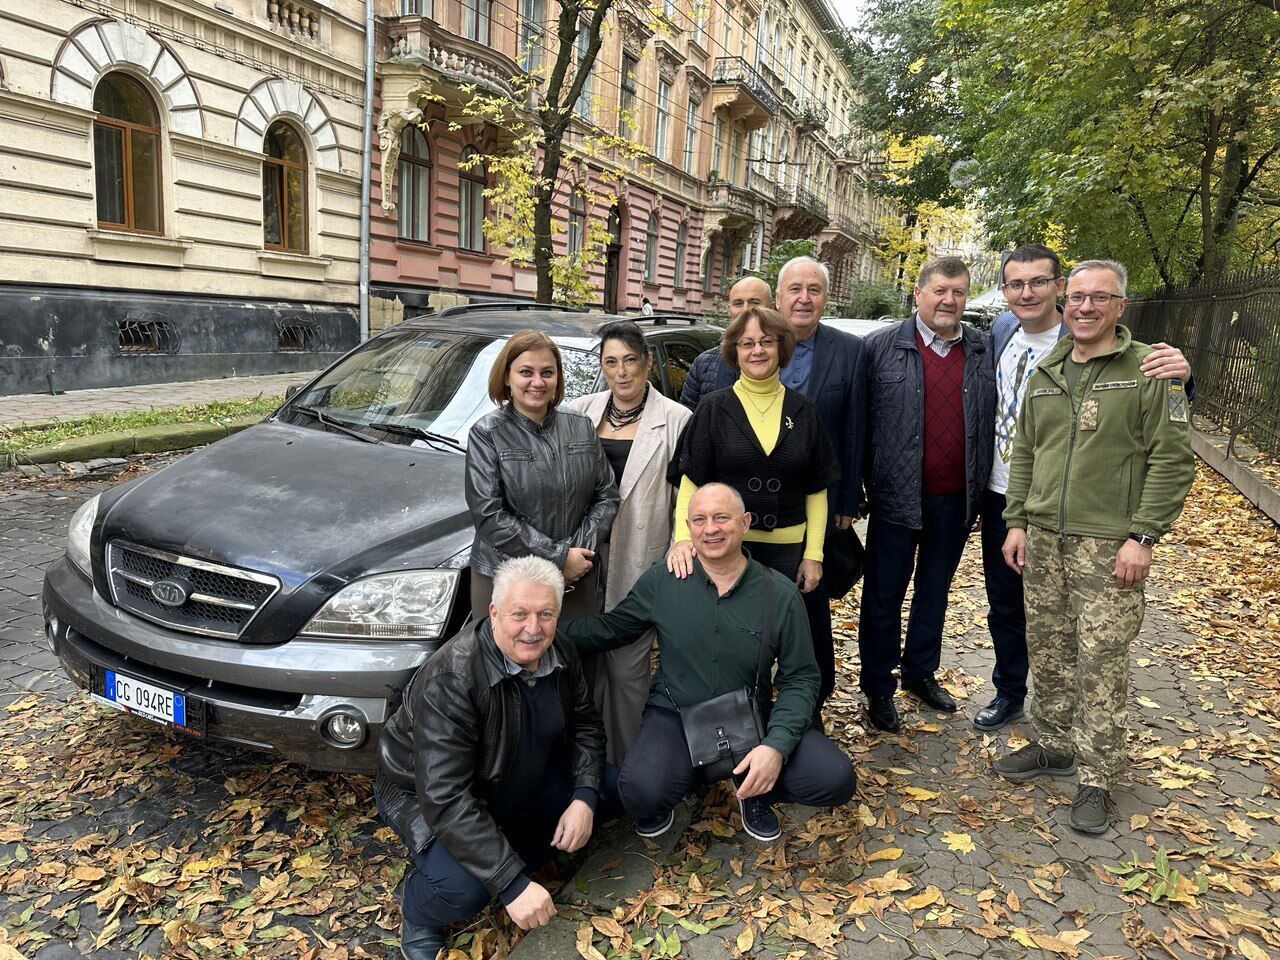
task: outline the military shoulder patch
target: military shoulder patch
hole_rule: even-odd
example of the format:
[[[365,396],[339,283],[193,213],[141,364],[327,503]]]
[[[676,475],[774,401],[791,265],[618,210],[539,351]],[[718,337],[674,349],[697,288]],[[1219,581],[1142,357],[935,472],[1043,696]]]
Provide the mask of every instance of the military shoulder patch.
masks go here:
[[[1169,422],[1187,423],[1189,419],[1189,402],[1182,381],[1176,380],[1170,380],[1167,403],[1167,411]]]
[[[1139,383],[1135,378],[1130,380],[1112,381],[1095,383],[1092,389],[1098,391],[1115,389],[1136,388]]]
[[[1039,388],[1032,391],[1030,396],[1033,398],[1041,396],[1060,395],[1064,392],[1056,387],[1050,387],[1048,388]]]

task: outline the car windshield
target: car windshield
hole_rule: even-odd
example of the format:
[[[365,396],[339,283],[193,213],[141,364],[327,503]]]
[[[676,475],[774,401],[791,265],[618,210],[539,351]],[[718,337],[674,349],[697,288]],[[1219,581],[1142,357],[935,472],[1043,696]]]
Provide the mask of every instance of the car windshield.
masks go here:
[[[464,446],[471,425],[496,407],[488,396],[488,378],[493,363],[507,338],[460,332],[407,330],[377,338],[336,365],[306,390],[301,391],[287,404],[282,416],[294,423],[312,422],[337,429],[382,430],[387,442],[421,445],[441,440]],[[585,350],[562,347],[566,401],[591,391],[596,386],[598,371],[597,357]]]

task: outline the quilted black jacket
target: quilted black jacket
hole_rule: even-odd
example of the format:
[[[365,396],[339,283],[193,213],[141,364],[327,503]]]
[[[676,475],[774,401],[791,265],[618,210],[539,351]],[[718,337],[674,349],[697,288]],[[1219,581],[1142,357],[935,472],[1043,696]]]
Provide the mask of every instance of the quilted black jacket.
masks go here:
[[[864,462],[864,479],[870,511],[885,520],[917,530],[922,528],[923,410],[923,367],[917,345],[914,315],[898,325],[875,332],[864,340],[867,351],[867,450]],[[967,325],[962,325],[964,357],[963,397],[966,449],[966,487],[967,517],[970,527],[976,519],[984,490],[989,480],[993,455],[996,394],[994,364],[987,335]]]

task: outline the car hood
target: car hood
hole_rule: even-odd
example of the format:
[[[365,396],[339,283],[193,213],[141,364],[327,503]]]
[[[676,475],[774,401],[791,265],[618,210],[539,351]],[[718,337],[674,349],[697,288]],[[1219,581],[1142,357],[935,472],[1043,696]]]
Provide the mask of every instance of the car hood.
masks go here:
[[[382,570],[437,566],[471,542],[471,522],[463,494],[465,459],[461,453],[393,444],[367,444],[338,433],[267,421],[196,452],[129,486],[102,512],[98,545],[117,538],[197,558],[270,574],[280,579],[282,590],[257,619],[265,627],[283,607],[292,607],[297,617],[308,616],[338,588],[359,577]]]

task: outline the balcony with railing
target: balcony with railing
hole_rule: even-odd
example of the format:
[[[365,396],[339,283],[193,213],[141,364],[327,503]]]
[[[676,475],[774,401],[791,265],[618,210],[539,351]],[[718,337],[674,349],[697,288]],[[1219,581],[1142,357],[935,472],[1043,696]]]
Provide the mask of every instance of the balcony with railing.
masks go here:
[[[759,222],[756,198],[748,189],[722,181],[715,181],[709,184],[707,204],[709,212],[719,215],[721,227],[731,228],[753,225]]]
[[[827,126],[830,116],[827,106],[819,100],[811,98],[805,98],[800,101],[797,108],[797,118],[796,125],[799,132],[823,129]]]
[[[774,240],[803,239],[813,236],[826,228],[830,222],[830,215],[827,203],[811,190],[796,183],[779,189],[778,203],[774,226]]]
[[[712,72],[711,103],[713,111],[723,111],[732,120],[740,124],[744,130],[751,131],[764,126],[779,113],[781,106],[779,94],[758,70],[741,57],[722,57],[716,59]]]
[[[266,19],[274,31],[296,39],[319,43],[321,39],[321,29],[322,21],[320,9],[313,5],[292,0],[266,0],[265,5]]]
[[[387,21],[387,51],[384,63],[429,71],[452,83],[441,84],[439,91],[445,98],[447,108],[456,100],[460,104],[470,99],[471,95],[457,88],[462,85],[471,85],[509,97],[522,104],[529,98],[519,82],[525,73],[511,57],[489,45],[448,31],[430,16],[431,4],[426,4],[426,15],[407,14]],[[387,79],[384,75],[384,103],[387,99]]]

